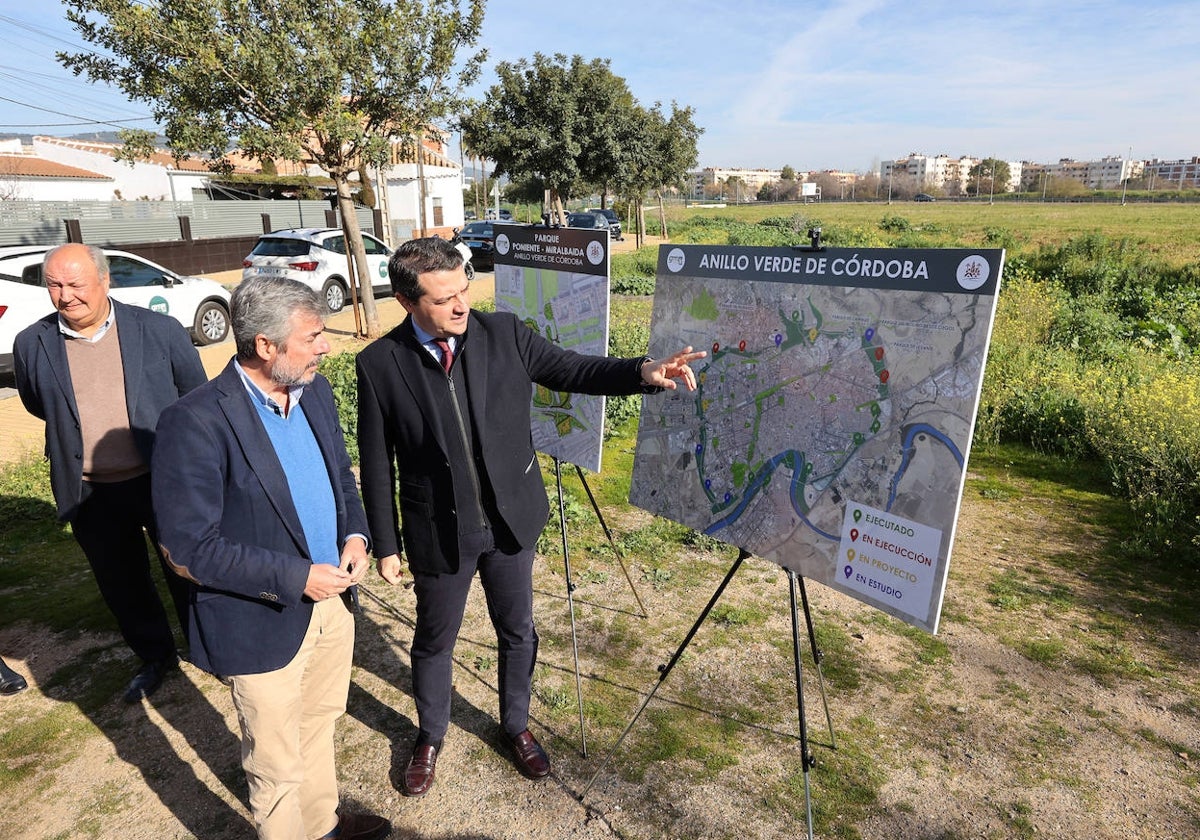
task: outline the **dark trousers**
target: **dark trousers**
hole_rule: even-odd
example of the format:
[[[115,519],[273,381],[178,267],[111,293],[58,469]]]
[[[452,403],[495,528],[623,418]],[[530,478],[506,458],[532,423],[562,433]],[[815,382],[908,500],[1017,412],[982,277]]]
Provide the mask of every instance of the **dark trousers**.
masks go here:
[[[71,523],[75,537],[88,560],[105,603],[117,620],[122,635],[133,652],[146,662],[165,659],[175,654],[175,640],[151,571],[146,539],[148,533],[158,554],[157,531],[151,505],[150,476],[146,475],[120,483],[88,483],[89,492]],[[159,552],[158,556],[186,639],[188,590],[186,582],[171,571]]]
[[[530,701],[531,681],[539,642],[533,621],[532,588],[533,549],[509,553],[496,547],[490,532],[484,532],[475,539],[464,539],[470,550],[463,552],[458,573],[435,575],[414,573],[417,618],[411,654],[414,698],[419,716],[419,742],[439,743],[445,735],[450,718],[454,645],[460,628],[472,579],[478,570],[498,644],[498,670],[501,725],[510,738],[527,729]]]

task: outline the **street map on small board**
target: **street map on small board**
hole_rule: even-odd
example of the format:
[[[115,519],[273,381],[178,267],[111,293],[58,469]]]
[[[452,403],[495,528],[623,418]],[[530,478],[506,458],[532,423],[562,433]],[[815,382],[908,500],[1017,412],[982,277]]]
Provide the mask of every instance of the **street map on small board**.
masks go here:
[[[561,347],[590,355],[607,355],[609,308],[609,247],[607,231],[579,229],[496,225],[495,298],[497,311],[513,312],[531,329]],[[535,384],[530,405],[534,448],[559,460],[597,472],[601,469],[605,397],[556,392]]]
[[[699,389],[669,391],[644,399],[629,501],[816,580],[915,625],[936,633],[1004,257],[1003,250],[758,248],[727,246],[664,246],[660,251],[651,332],[650,354],[658,357],[688,345],[709,351],[708,357],[694,364]]]

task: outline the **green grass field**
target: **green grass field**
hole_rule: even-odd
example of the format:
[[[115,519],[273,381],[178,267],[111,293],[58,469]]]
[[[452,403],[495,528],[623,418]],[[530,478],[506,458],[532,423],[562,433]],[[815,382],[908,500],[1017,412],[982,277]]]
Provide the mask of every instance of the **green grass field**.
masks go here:
[[[752,223],[768,217],[802,216],[807,225],[878,231],[881,220],[898,216],[908,221],[929,247],[961,247],[974,245],[1011,248],[1010,256],[1046,245],[1060,244],[1081,235],[1098,233],[1115,239],[1125,239],[1175,265],[1200,261],[1200,204],[1108,203],[972,202],[932,202],[785,204],[748,205],[721,209],[672,207],[667,222],[699,216],[725,216]],[[797,241],[807,244],[803,231]]]

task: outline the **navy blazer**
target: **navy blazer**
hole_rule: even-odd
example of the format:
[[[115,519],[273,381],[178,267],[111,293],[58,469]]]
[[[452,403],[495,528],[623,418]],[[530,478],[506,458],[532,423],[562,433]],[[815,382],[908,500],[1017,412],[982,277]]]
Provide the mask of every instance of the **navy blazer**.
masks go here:
[[[311,617],[312,601],[302,594],[312,565],[300,518],[293,504],[286,477],[270,439],[232,360],[216,378],[178,401],[161,414],[152,471],[152,491],[161,547],[174,569],[192,583],[189,636],[191,660],[201,669],[224,676],[274,671],[290,662],[300,647]],[[300,402],[321,451],[326,472],[311,479],[330,481],[336,506],[339,550],[349,534],[369,534],[328,380],[319,375],[304,390]]]
[[[65,338],[60,331],[57,311],[21,330],[14,343],[14,365],[17,390],[27,411],[45,422],[45,453],[50,461],[51,484],[60,521],[72,520],[87,492],[82,479],[82,442],[80,419],[66,354]],[[151,463],[155,432],[161,411],[184,394],[208,380],[197,351],[184,328],[172,318],[141,307],[132,306],[110,299],[115,314],[124,374],[127,411],[135,442],[148,467]]]
[[[450,392],[439,364],[418,340],[410,317],[357,356],[359,458],[363,497],[377,558],[405,551],[411,570],[433,574],[457,571],[460,550],[452,473],[443,419],[453,412]],[[531,434],[532,382],[563,392],[616,395],[633,394],[642,390],[641,359],[625,359],[583,355],[563,349],[540,336],[510,313],[482,313],[471,310],[465,339],[456,353],[456,365],[464,365],[473,429],[500,514],[521,547],[533,547],[548,519],[548,501]],[[399,511],[395,500],[398,477]]]

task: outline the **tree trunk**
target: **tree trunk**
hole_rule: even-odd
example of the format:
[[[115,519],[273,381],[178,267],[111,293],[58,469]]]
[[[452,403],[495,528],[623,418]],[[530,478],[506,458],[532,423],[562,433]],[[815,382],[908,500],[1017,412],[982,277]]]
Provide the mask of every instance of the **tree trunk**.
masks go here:
[[[662,190],[656,190],[656,195],[658,199],[661,233],[662,238],[665,240],[669,239],[666,219],[665,214],[665,206]]]
[[[365,323],[365,337],[370,338],[378,338],[381,334],[379,317],[375,303],[371,279],[367,275],[366,268],[367,264],[365,250],[357,218],[351,198],[348,181],[345,173],[331,173],[329,174],[336,186],[338,207],[347,246],[347,255],[352,271],[347,271],[352,303],[357,307],[356,295],[361,301]],[[360,324],[360,336],[364,333]]]
[[[551,216],[550,223],[566,226],[566,217],[559,193],[556,189],[551,188],[550,193],[550,206],[549,211]]]

